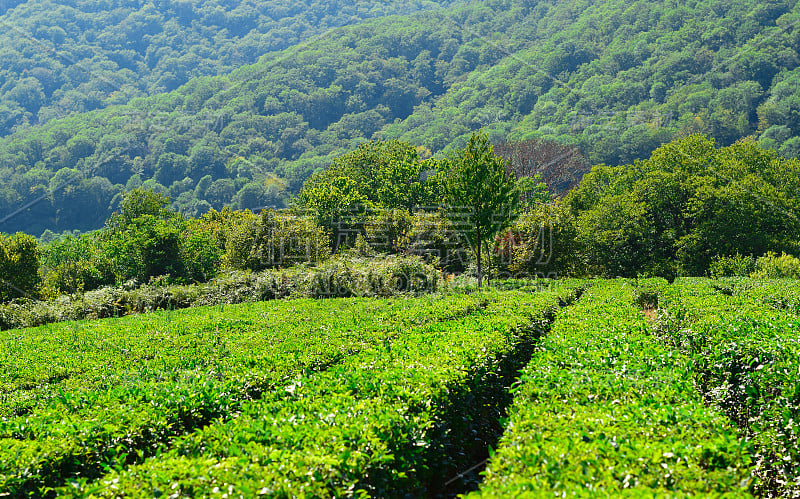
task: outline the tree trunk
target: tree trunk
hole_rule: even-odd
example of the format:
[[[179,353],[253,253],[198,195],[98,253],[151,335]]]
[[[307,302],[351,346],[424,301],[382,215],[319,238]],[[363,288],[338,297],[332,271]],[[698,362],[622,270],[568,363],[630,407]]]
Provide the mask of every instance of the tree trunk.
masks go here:
[[[477,263],[478,285],[479,289],[482,288],[482,276],[481,255],[481,248],[482,244],[481,233],[480,229],[477,229]]]
[[[491,285],[492,273],[492,265],[491,261],[492,253],[488,241],[486,241],[485,252],[487,258],[486,279],[487,285]]]

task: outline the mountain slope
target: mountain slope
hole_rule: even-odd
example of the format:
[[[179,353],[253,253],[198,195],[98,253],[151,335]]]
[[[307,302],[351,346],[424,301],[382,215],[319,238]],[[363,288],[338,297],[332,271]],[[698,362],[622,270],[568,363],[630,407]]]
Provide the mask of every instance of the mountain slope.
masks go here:
[[[333,28],[387,15],[405,14],[452,5],[453,1],[367,1],[273,0],[265,3],[254,0],[160,0],[156,1],[88,0],[28,0],[21,2],[0,2],[0,77],[0,136],[17,129],[71,114],[123,103],[134,97],[156,94],[176,89],[193,77],[224,74],[244,64],[253,64],[263,54],[287,48]]]
[[[194,79],[175,91],[33,127],[0,141],[0,231],[98,227],[122,186],[146,185],[169,192],[176,208],[192,215],[229,202],[238,207],[280,205],[313,169],[326,167],[331,158],[370,138],[399,138],[437,151],[461,142],[472,131],[483,126],[495,140],[547,137],[580,146],[593,161],[620,165],[649,155],[660,143],[694,132],[705,132],[725,145],[751,133],[788,156],[800,153],[800,100],[794,91],[800,66],[797,4],[785,1],[705,0],[694,2],[552,1],[494,0],[408,16],[389,17],[335,30],[315,40],[268,56],[229,75]],[[68,212],[65,196],[96,204],[92,211]],[[40,196],[44,200],[11,218],[2,215]]]
[[[783,147],[782,154],[798,156],[800,143],[793,138],[800,134],[800,124],[790,118],[798,100],[787,90],[797,82],[799,18],[795,2],[703,1],[693,3],[607,0],[600,2],[553,2],[542,17],[527,16],[528,25],[491,42],[499,46],[514,46],[522,35],[527,40],[535,32],[542,43],[518,52],[506,51],[510,55],[490,71],[474,72],[431,106],[420,109],[414,116],[381,132],[381,136],[401,139],[438,148],[453,137],[445,133],[440,139],[430,131],[442,127],[465,132],[480,124],[496,136],[516,140],[534,137],[549,137],[579,145],[596,163],[620,164],[647,157],[654,148],[673,137],[702,132],[714,137],[722,144],[729,144],[746,135],[757,134],[771,147]]]

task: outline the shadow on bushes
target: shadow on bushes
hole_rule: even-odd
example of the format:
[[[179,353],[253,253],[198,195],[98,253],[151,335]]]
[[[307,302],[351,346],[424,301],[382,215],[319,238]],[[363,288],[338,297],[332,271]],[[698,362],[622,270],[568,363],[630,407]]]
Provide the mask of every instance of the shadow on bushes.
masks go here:
[[[418,257],[394,256],[367,259],[350,256],[337,256],[316,267],[298,266],[281,270],[273,269],[260,272],[238,271],[222,275],[206,283],[193,285],[162,285],[155,279],[149,284],[139,286],[133,280],[119,287],[107,287],[81,294],[65,295],[50,301],[19,299],[0,307],[0,330],[29,327],[62,321],[105,318],[161,310],[181,309],[196,306],[262,301],[286,298],[378,297],[416,295],[434,292],[438,289],[440,276],[439,271]]]

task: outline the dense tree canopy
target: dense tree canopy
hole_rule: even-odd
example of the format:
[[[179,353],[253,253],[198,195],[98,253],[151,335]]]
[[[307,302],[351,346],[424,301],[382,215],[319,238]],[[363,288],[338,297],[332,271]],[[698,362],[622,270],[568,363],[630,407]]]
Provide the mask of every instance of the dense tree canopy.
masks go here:
[[[544,189],[531,199],[527,177],[519,178],[506,160],[496,154],[486,134],[473,133],[466,145],[439,159],[420,159],[426,151],[398,141],[370,141],[335,159],[329,169],[312,174],[289,210],[213,210],[195,219],[170,210],[167,194],[137,186],[120,198],[117,209],[100,231],[58,237],[48,231],[40,242],[27,234],[0,235],[0,301],[87,291],[108,284],[159,282],[204,282],[224,270],[254,270],[323,264],[334,249],[367,256],[379,253],[417,255],[447,273],[467,272],[475,262],[480,286],[486,261],[498,276],[636,276],[723,275],[795,276],[800,248],[800,159],[787,159],[747,138],[725,148],[700,133],[660,146],[648,159],[621,166],[596,166],[564,197],[552,199]],[[208,175],[198,188],[223,191],[230,179],[213,180]],[[75,172],[65,171],[56,180],[67,185]]]
[[[376,17],[410,13],[450,5],[451,1],[389,2],[374,3],[361,1],[275,0],[266,3],[249,0],[214,0],[201,2],[185,0],[130,1],[110,0],[68,0],[55,3],[44,0],[0,1],[0,15],[5,28],[0,34],[0,137],[19,128],[72,114],[124,103],[133,98],[174,90],[192,78],[226,73],[242,65],[255,63],[262,55],[287,48],[333,28]]]
[[[356,3],[145,2],[92,10],[93,1],[66,2],[53,17],[58,23],[41,19],[38,0],[29,0],[4,14],[28,31],[43,27],[38,37],[82,64],[56,63],[52,52],[35,50],[20,32],[4,33],[9,72],[0,88],[0,125],[15,131],[0,141],[0,230],[8,232],[97,228],[116,209],[122,192],[141,185],[169,195],[174,209],[191,216],[224,206],[283,206],[308,176],[369,139],[400,140],[435,152],[464,146],[472,132],[482,127],[492,141],[517,144],[543,139],[582,151],[589,163],[575,162],[576,168],[592,164],[621,165],[648,157],[661,144],[699,131],[726,147],[746,135],[790,158],[800,154],[796,80],[800,66],[796,22],[800,7],[786,0],[703,0],[688,3],[543,1],[491,0],[358,23],[309,39],[323,28],[390,13],[403,13],[451,5],[443,2]],[[105,20],[85,29],[73,19],[101,17]],[[123,92],[108,90],[108,79],[120,82]],[[82,208],[70,209],[67,199],[84,199]],[[573,185],[578,176],[559,176],[563,186]],[[79,70],[83,66],[104,77],[92,79]],[[258,63],[228,70],[263,54]],[[174,55],[189,46],[206,48]],[[252,50],[236,49],[253,40]]]
[[[677,275],[704,275],[715,256],[751,255],[760,256],[769,251],[798,253],[800,244],[800,161],[783,159],[774,152],[762,149],[752,141],[742,141],[728,147],[717,148],[714,141],[701,135],[694,135],[658,148],[649,159],[618,167],[595,167],[565,200],[577,219],[579,233],[592,273],[610,276],[660,275],[670,277]]]
[[[411,145],[397,141],[371,141],[362,144],[355,150],[336,158],[328,169],[316,172],[304,183],[297,200],[299,206],[308,211],[320,224],[331,232],[334,249],[343,243],[352,245],[355,234],[363,232],[363,217],[381,210],[401,209],[407,212],[434,207],[440,203],[439,184],[436,178],[438,163],[431,159],[421,160],[417,150]]]

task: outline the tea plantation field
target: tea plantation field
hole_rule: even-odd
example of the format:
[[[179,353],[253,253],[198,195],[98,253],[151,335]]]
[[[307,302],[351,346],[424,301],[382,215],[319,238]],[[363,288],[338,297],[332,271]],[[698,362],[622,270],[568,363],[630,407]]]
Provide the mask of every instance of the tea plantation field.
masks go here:
[[[603,280],[512,283],[479,293],[431,295],[413,298],[293,300],[193,308],[94,321],[60,323],[0,333],[0,497],[435,497],[465,494],[471,497],[575,497],[790,496],[800,490],[799,410],[800,404],[800,292],[791,281],[679,279],[671,284],[661,280]]]

